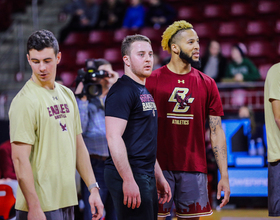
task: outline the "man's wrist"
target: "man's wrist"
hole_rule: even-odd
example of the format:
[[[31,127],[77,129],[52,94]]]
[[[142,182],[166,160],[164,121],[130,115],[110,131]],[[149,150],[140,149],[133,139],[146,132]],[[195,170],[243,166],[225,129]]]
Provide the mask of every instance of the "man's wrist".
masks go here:
[[[89,192],[91,192],[91,189],[96,188],[99,190],[100,188],[97,182],[96,183],[90,184],[88,187]]]

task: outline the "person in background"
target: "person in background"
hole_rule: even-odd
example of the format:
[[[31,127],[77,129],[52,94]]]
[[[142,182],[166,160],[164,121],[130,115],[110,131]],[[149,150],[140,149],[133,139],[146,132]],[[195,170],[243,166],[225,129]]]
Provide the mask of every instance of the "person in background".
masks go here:
[[[158,140],[157,159],[165,177],[171,187],[172,195],[172,199],[167,203],[159,206],[158,219],[163,219],[170,214],[173,201],[175,202],[176,212],[178,219],[186,218],[198,220],[200,216],[211,215],[212,211],[209,201],[207,190],[207,169],[205,145],[205,126],[207,117],[209,122],[212,149],[221,174],[221,179],[218,184],[217,189],[217,199],[221,199],[221,192],[224,191],[224,197],[221,202],[220,207],[224,206],[228,203],[230,195],[230,191],[227,167],[227,151],[225,135],[221,123],[221,116],[223,116],[223,109],[217,86],[214,80],[205,74],[195,69],[200,66],[199,53],[199,39],[197,34],[192,25],[185,21],[176,21],[165,30],[162,36],[162,48],[171,54],[171,59],[168,64],[154,71],[147,80],[146,85],[148,90],[154,98],[158,112]]]
[[[144,26],[145,14],[145,10],[143,5],[142,4],[141,0],[130,0],[130,6],[127,8],[123,22],[123,28],[133,29],[136,30]]]
[[[92,212],[92,219],[99,219],[103,213],[103,205],[99,193],[99,188],[92,170],[87,149],[82,137],[82,131],[78,107],[73,92],[66,87],[55,82],[57,67],[61,59],[61,54],[58,43],[52,32],[45,30],[40,30],[31,34],[27,42],[27,58],[32,70],[32,74],[30,79],[13,99],[9,110],[10,130],[10,136],[12,148],[12,157],[17,178],[19,185],[17,193],[16,207],[16,219],[21,220],[33,219],[40,220],[74,220],[74,206],[78,204],[75,179],[76,168],[80,175],[86,183],[91,194],[89,200]]]
[[[91,164],[97,181],[100,187],[100,194],[106,213],[105,220],[117,220],[116,214],[111,196],[105,184],[104,179],[104,163],[107,157],[109,156],[107,140],[106,141],[105,118],[105,107],[104,105],[107,94],[112,85],[117,81],[118,77],[118,73],[113,70],[111,64],[107,60],[101,59],[97,59],[94,61],[98,71],[102,70],[107,71],[110,77],[100,78],[94,78],[93,80],[97,84],[101,84],[102,88],[102,92],[100,96],[95,96],[88,99],[86,95],[80,98],[76,98],[78,105],[80,114],[84,140],[90,155]],[[85,205],[84,212],[84,220],[88,220],[92,218],[91,209],[90,205],[88,201],[90,194],[87,189],[86,183],[82,180],[81,185],[82,197]],[[80,95],[84,86],[82,81],[77,87],[75,93]]]
[[[105,163],[105,181],[113,199],[117,214],[119,220],[143,220],[157,220],[158,202],[163,203],[170,200],[171,194],[169,185],[164,177],[156,159],[157,125],[157,109],[152,96],[145,87],[146,78],[151,75],[153,64],[153,51],[151,45],[151,41],[146,37],[142,35],[132,35],[127,37],[123,40],[121,50],[124,63],[125,74],[112,86],[107,96],[105,107],[105,111],[106,135],[110,152],[110,156]]]
[[[59,15],[59,20],[61,21],[65,21],[67,17],[67,15],[71,15],[71,17],[69,23],[64,27],[60,30],[59,39],[59,43],[63,43],[69,34],[70,33],[76,31],[88,31],[92,30],[97,27],[99,19],[100,9],[100,7],[98,3],[96,3],[96,0],[78,0],[70,3],[65,6],[62,11]]]
[[[280,63],[277,63],[270,68],[267,74],[264,87],[264,105],[265,121],[267,140],[267,148],[268,170],[268,206],[269,216],[273,217],[280,216],[280,171],[280,109]]]
[[[255,81],[260,79],[260,75],[258,70],[256,66],[254,65],[250,59],[246,57],[246,53],[247,51],[246,47],[243,43],[239,43],[232,46],[231,53],[231,57],[232,61],[228,64],[225,76],[227,78],[229,78],[236,82],[251,81]]]
[[[99,28],[104,29],[112,30],[117,29],[122,27],[122,25],[126,9],[126,5],[120,0],[105,0],[101,6]]]
[[[214,40],[213,40],[209,42],[208,46],[204,55],[201,59],[201,66],[200,70],[204,73],[212,78],[217,82],[220,82],[221,80],[225,75],[225,73],[227,65],[227,59],[222,55],[220,45],[218,41]]]
[[[173,22],[176,15],[176,11],[169,5],[163,2],[163,0],[149,0],[149,5],[148,9],[146,13],[145,22],[145,26],[155,27],[153,28],[158,29],[164,27],[172,23]]]
[[[12,188],[15,199],[18,185],[18,181],[17,180],[16,175],[13,164],[11,152],[11,145],[10,140],[3,142],[0,146],[0,184],[4,184],[8,185]]]

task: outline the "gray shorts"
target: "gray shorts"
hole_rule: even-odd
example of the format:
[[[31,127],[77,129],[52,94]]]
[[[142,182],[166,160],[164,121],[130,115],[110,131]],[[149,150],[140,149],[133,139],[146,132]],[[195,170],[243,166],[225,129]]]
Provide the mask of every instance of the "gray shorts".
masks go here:
[[[170,186],[172,194],[172,198],[169,202],[159,206],[159,210],[158,215],[160,217],[169,216],[173,202],[174,201],[176,208],[176,215],[181,218],[190,218],[210,215],[213,213],[209,202],[207,186],[207,175],[203,173],[194,173],[175,171],[163,171],[163,173]]]
[[[74,206],[72,206],[70,207],[62,208],[57,210],[46,212],[44,212],[46,216],[47,220],[74,220]],[[16,220],[27,220],[27,218],[28,212],[17,210],[16,211]]]
[[[276,161],[278,162],[274,162],[268,163],[268,206],[269,216],[280,216],[280,171],[280,161]]]

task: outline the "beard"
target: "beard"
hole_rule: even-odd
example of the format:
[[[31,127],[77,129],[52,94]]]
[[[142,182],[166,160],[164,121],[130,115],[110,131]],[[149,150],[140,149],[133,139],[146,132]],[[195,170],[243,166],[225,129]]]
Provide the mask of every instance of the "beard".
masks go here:
[[[196,61],[193,60],[191,56],[189,56],[181,50],[180,51],[179,57],[183,60],[184,60],[190,64],[191,64],[191,66],[197,69],[201,67],[201,62],[200,60]]]

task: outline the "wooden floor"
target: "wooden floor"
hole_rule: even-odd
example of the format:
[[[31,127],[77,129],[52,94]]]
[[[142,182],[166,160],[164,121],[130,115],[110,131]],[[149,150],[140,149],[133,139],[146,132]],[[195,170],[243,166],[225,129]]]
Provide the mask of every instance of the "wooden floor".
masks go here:
[[[280,218],[274,218],[268,217],[268,213],[267,209],[236,209],[232,210],[222,210],[218,211],[214,210],[212,215],[210,216],[205,217],[201,217],[200,220],[269,220],[280,219]],[[173,220],[175,220],[178,218],[173,218]]]

